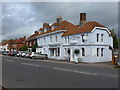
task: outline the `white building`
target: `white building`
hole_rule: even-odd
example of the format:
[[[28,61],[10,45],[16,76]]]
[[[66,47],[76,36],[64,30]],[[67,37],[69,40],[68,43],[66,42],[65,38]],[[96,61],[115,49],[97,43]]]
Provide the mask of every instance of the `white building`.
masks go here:
[[[43,24],[43,28],[39,29],[40,34],[35,38],[37,38],[38,48],[35,50],[38,52],[45,53],[43,54],[48,54],[49,59],[64,60],[70,59],[70,61],[78,61],[78,60],[82,62],[107,62],[112,61],[112,50],[111,50],[113,47],[113,39],[112,39],[110,31],[104,26],[94,21],[90,22],[86,22],[86,13],[81,13],[80,16],[80,21],[79,25],[75,25],[65,20],[63,22],[61,17],[59,17],[57,18],[57,22],[53,24],[50,27],[48,23]],[[78,51],[80,53],[76,54],[74,53]]]
[[[8,43],[6,42],[2,43],[0,45],[0,51],[9,51],[8,47]]]

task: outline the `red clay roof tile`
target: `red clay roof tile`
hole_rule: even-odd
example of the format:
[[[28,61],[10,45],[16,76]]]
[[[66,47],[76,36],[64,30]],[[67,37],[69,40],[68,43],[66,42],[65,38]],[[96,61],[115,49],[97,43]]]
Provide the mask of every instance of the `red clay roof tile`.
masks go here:
[[[24,38],[20,38],[14,42],[15,44],[20,43],[24,43],[25,39],[24,41]]]

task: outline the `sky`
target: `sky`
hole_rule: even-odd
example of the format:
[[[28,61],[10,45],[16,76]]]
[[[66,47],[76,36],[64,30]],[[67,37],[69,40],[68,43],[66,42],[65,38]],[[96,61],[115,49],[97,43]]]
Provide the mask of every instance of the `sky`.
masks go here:
[[[42,27],[43,23],[46,22],[51,24],[55,22],[56,22],[57,15],[58,16],[60,16],[64,19],[62,20],[66,20],[76,25],[79,24],[80,17],[79,14],[83,12],[87,14],[87,22],[90,21],[96,21],[110,29],[115,29],[115,32],[118,33],[118,3],[116,2],[2,2],[2,5],[0,2],[0,4],[2,7],[2,36],[1,34],[2,39],[12,39],[19,38],[25,36],[29,37],[29,36],[33,34],[35,30],[37,30]]]

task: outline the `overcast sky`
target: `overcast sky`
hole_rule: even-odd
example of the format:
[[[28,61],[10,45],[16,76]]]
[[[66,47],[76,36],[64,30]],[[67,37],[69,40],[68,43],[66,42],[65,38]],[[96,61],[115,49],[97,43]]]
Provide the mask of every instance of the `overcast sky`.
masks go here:
[[[6,2],[2,3],[2,38],[5,39],[10,39],[19,38],[24,36],[28,36],[27,37],[34,33],[35,30],[37,30],[42,27],[43,23],[46,22],[50,23],[51,24],[55,22],[56,22],[56,17],[58,16],[62,16],[64,20],[67,20],[72,23],[76,25],[79,23],[79,15],[81,12],[85,12],[87,15],[87,21],[96,21],[103,25],[104,25],[110,29],[113,29],[113,27],[116,31],[117,33],[118,27],[118,3],[116,2],[94,2],[72,2],[33,2]]]

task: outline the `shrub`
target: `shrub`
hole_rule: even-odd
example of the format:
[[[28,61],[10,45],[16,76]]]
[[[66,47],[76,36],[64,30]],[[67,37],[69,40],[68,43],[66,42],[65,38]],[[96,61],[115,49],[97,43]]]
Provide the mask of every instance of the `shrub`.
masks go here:
[[[27,51],[30,46],[26,45],[25,45],[21,47],[20,50],[21,51]]]
[[[114,68],[120,68],[120,66],[114,66]]]
[[[77,54],[81,53],[80,52],[79,49],[75,49],[74,53]]]

